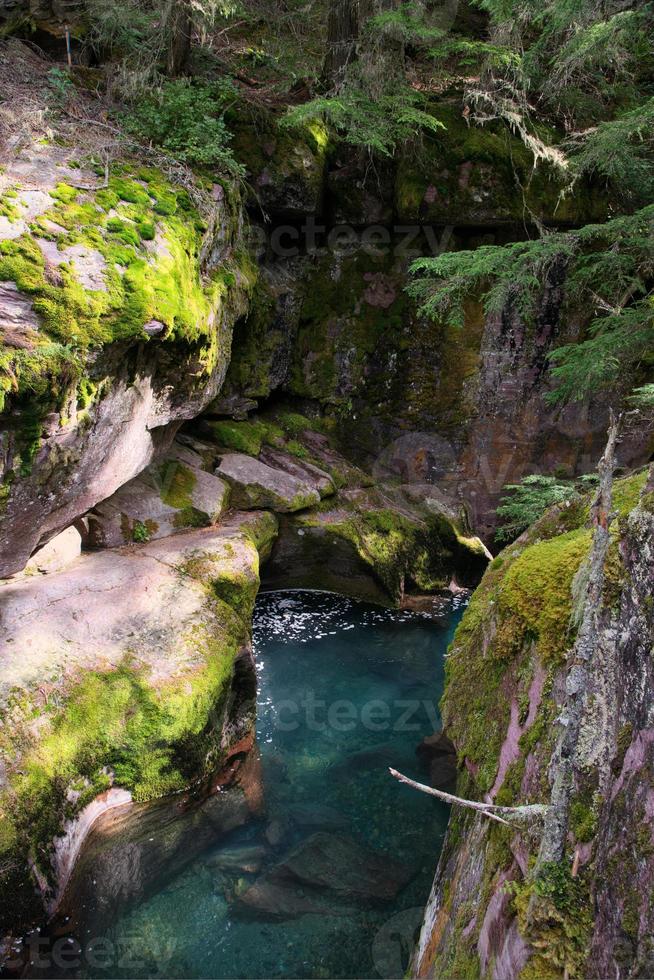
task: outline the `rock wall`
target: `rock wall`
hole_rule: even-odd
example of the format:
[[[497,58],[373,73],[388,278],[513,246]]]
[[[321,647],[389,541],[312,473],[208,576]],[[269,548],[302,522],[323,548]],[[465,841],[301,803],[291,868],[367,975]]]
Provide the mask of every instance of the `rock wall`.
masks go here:
[[[586,185],[557,207],[559,188],[553,175],[542,174],[529,180],[529,158],[519,141],[491,129],[470,129],[459,114],[454,100],[444,99],[433,110],[449,126],[441,138],[427,138],[422,152],[368,172],[351,148],[334,148],[327,157],[308,143],[298,159],[289,156],[285,140],[267,142],[268,157],[244,155],[254,185],[265,188],[265,221],[256,239],[262,272],[248,316],[237,325],[225,390],[260,402],[289,397],[334,419],[343,453],[382,479],[432,484],[455,496],[468,508],[473,526],[488,540],[492,540],[495,510],[503,486],[530,472],[559,470],[570,476],[593,470],[602,449],[607,420],[607,397],[601,397],[554,408],[545,400],[552,386],[547,363],[547,353],[582,336],[588,325],[588,311],[573,308],[566,294],[566,267],[552,269],[542,287],[537,320],[531,325],[510,305],[499,314],[485,316],[475,296],[470,296],[463,330],[423,319],[405,292],[409,259],[436,251],[515,241],[536,233],[533,219],[561,229],[605,218],[608,204],[603,192]],[[627,467],[647,460],[651,434],[623,441],[620,459]],[[282,179],[294,186],[292,209],[269,191],[281,166],[280,154],[294,170],[293,180],[285,170]],[[251,214],[261,220],[255,200],[250,202]],[[525,200],[517,178],[527,187]]]
[[[612,532],[605,572],[598,639],[591,666],[591,690],[582,719],[581,734],[572,762],[573,790],[563,857],[533,869],[542,834],[539,822],[515,830],[455,806],[414,960],[413,975],[435,977],[581,977],[586,978],[648,976],[653,969],[651,881],[654,870],[654,821],[651,803],[654,773],[651,652],[654,630],[652,605],[654,529],[651,474],[641,473],[616,483],[613,502],[619,515]],[[450,656],[443,714],[447,732],[456,744],[460,767],[458,794],[510,806],[528,803],[548,803],[557,765],[549,764],[559,731],[566,722],[567,700],[575,691],[576,664],[571,656],[591,534],[587,525],[588,502],[552,511],[493,561],[458,630]]]

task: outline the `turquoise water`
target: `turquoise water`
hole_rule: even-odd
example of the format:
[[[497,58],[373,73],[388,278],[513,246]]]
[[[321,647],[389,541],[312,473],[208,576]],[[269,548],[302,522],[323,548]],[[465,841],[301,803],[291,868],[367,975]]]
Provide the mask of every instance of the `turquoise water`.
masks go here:
[[[262,760],[253,782],[263,793],[263,808],[244,817],[236,795],[229,789],[187,815],[172,814],[169,804],[148,810],[135,827],[134,821],[88,848],[67,907],[70,916],[48,939],[59,944],[58,967],[32,961],[31,975],[100,977],[242,978],[279,977],[331,978],[401,976],[435,869],[448,817],[446,806],[397,782],[387,773],[390,765],[420,780],[427,777],[415,747],[440,724],[436,707],[443,689],[443,656],[461,613],[450,605],[439,620],[383,609],[325,593],[279,592],[260,596],[254,619],[254,645],[259,683],[257,735]]]

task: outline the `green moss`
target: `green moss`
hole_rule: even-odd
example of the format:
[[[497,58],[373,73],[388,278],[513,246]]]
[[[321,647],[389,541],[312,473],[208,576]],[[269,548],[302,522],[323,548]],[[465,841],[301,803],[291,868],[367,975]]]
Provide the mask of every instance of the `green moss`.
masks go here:
[[[284,339],[282,331],[275,328],[274,321],[275,299],[267,282],[262,277],[255,285],[247,317],[235,326],[232,345],[232,355],[229,367],[227,385],[250,397],[259,398],[267,397],[272,391],[271,375],[275,357]]]
[[[227,577],[222,577],[215,581],[213,588],[216,595],[230,606],[243,620],[249,624],[253,613],[259,585],[258,578],[244,572],[240,574],[235,573]]]
[[[14,202],[16,196],[16,192],[11,190],[5,190],[0,196],[0,216],[7,218],[10,222],[14,222],[20,219],[20,210]]]
[[[209,428],[218,444],[226,448],[254,456],[258,456],[263,445],[264,431],[258,423],[226,421],[208,422]]]
[[[442,706],[443,716],[461,758],[467,758],[477,769],[476,782],[481,792],[487,792],[495,780],[500,750],[508,727],[510,703],[506,691],[526,693],[529,679],[524,667],[531,661],[530,646],[534,644],[539,659],[548,666],[559,664],[575,639],[570,624],[572,608],[572,581],[590,546],[591,532],[582,527],[545,541],[537,540],[523,548],[511,546],[502,553],[502,561],[491,563],[458,628],[446,666],[446,688]],[[515,799],[525,757],[547,736],[547,712],[542,708],[534,724],[521,738],[521,758],[512,769],[504,789],[504,797]]]
[[[30,300],[39,320],[39,331],[34,333],[32,350],[5,349],[0,356],[0,412],[8,395],[17,406],[23,394],[33,397],[35,386],[49,393],[42,415],[59,409],[70,389],[69,382],[78,380],[81,366],[92,350],[119,340],[147,340],[142,326],[152,318],[165,324],[163,339],[193,347],[198,372],[211,372],[228,351],[221,348],[220,311],[237,280],[239,290],[247,289],[247,279],[226,268],[206,283],[199,272],[203,225],[185,190],[173,187],[158,171],[139,170],[138,180],[131,178],[127,164],[111,173],[108,187],[94,193],[90,200],[68,185],[60,184],[51,192],[52,208],[34,221],[33,233],[0,243],[0,279],[13,282]],[[56,240],[60,248],[78,244],[97,252],[105,262],[105,290],[87,291],[76,278],[72,264],[59,264],[55,277],[46,266],[41,250],[32,235]],[[161,238],[161,247],[152,253],[145,244],[156,236]],[[48,221],[66,230],[62,233],[53,231]]]
[[[166,505],[179,510],[192,507],[192,497],[196,482],[196,477],[191,469],[176,461],[165,464],[160,470],[161,489],[161,499]]]
[[[208,747],[212,737],[206,728],[212,707],[218,702],[230,676],[241,629],[233,639],[214,640],[207,634],[195,637],[204,668],[189,675],[184,685],[175,684],[156,691],[149,685],[146,675],[126,662],[109,673],[90,672],[70,690],[65,706],[53,720],[50,730],[21,761],[21,773],[11,778],[11,794],[14,799],[15,831],[19,839],[30,841],[37,860],[47,872],[46,855],[68,809],[66,788],[81,778],[87,782],[85,795],[88,800],[107,787],[106,766],[113,770],[117,784],[130,789],[136,799],[146,800],[182,789],[202,773],[202,768],[194,769],[199,743]],[[84,806],[84,799],[77,801],[76,810]]]
[[[621,517],[625,517],[636,507],[647,480],[648,473],[648,469],[646,468],[626,477],[616,480],[614,484],[613,497],[613,506],[618,512]]]
[[[228,420],[214,421],[207,423],[217,443],[223,447],[254,456],[258,456],[264,443],[272,445],[284,446],[284,431],[271,420],[261,418],[254,421],[247,421],[239,422]]]
[[[327,501],[299,521],[306,526],[320,526],[327,535],[342,538],[349,542],[381,583],[392,600],[397,602],[404,591],[418,590],[426,593],[448,585],[453,567],[468,570],[476,561],[481,561],[480,573],[487,559],[478,555],[468,545],[451,522],[441,515],[431,515],[423,519],[412,519],[396,511],[380,506],[373,491],[370,499],[358,501],[345,519],[339,514],[339,520],[323,522],[317,515],[324,510],[328,512],[333,505]]]
[[[572,610],[572,582],[582,562],[589,552],[591,541],[591,532],[583,528],[562,535],[549,541],[541,542],[527,547],[507,571],[497,597],[499,610],[506,620],[511,620],[513,629],[524,638],[531,637],[537,641],[541,657],[545,661],[559,662],[571,644],[570,621]]]
[[[586,793],[571,802],[570,813],[570,829],[574,836],[575,840],[581,843],[588,843],[593,839],[596,833],[600,800],[595,799],[592,794]]]
[[[140,236],[136,228],[131,224],[125,222],[118,218],[112,218],[107,221],[106,226],[108,232],[115,236],[126,245],[138,246],[140,241]]]
[[[76,201],[76,200],[79,195],[79,191],[73,187],[64,183],[59,183],[54,190],[50,190],[50,196],[57,201],[63,204],[70,204]]]
[[[521,980],[540,980],[544,978],[567,976],[580,979],[584,977],[593,925],[592,905],[588,885],[583,876],[573,878],[567,860],[557,863],[551,862],[543,865],[537,878],[531,878],[514,888],[514,904],[521,933],[533,947],[533,954],[520,976]]]

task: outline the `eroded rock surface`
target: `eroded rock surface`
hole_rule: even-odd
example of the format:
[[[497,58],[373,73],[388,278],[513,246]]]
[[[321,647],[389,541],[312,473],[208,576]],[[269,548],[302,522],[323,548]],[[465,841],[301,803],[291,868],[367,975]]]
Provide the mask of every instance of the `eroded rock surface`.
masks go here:
[[[226,483],[203,469],[201,456],[186,447],[174,444],[163,459],[149,466],[140,476],[121,487],[115,494],[88,513],[85,518],[85,543],[91,548],[120,546],[126,544],[163,538],[186,528],[212,525],[218,522],[229,502],[229,488]]]
[[[232,497],[236,506],[245,509],[269,508],[281,513],[303,510],[319,503],[321,498],[320,492],[306,481],[283,469],[279,469],[244,454],[231,453],[223,455],[216,471],[216,475],[227,481],[232,489]]]
[[[19,143],[4,152],[0,164],[0,191],[3,207],[0,222],[0,338],[4,351],[0,377],[0,577],[20,571],[36,548],[141,473],[170,444],[181,421],[195,416],[218,395],[227,369],[233,324],[246,308],[250,281],[236,254],[241,220],[224,193],[213,197],[203,225],[187,191],[171,183],[162,173],[134,162],[116,162],[106,182],[91,169],[83,150],[48,139]],[[47,72],[47,65],[20,45],[3,47],[3,57],[17,59],[17,74]],[[47,99],[47,87],[35,85],[35,99]]]

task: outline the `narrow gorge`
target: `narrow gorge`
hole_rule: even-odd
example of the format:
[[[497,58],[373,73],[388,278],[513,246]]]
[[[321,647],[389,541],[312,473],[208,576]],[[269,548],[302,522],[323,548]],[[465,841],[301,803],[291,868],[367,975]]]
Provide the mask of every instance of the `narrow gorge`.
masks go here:
[[[0,0],[0,975],[10,977],[432,977],[536,980],[654,976],[654,674],[654,304],[654,70],[651,4],[496,2],[118,0]]]

